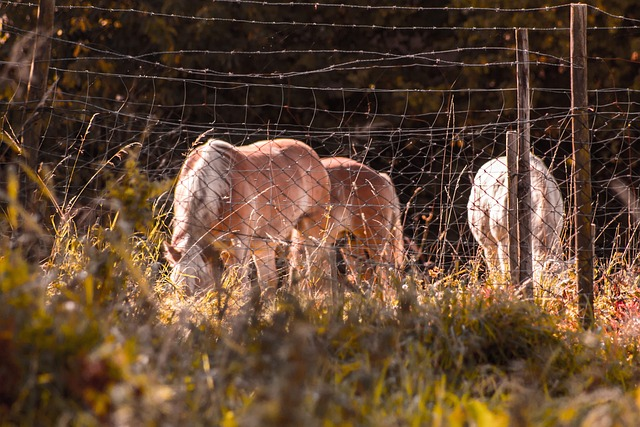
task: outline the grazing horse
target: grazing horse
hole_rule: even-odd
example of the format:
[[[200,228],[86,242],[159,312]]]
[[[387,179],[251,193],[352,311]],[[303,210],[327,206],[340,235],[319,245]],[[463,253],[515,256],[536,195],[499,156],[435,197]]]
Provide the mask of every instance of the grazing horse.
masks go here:
[[[342,237],[348,237],[351,241],[344,250],[346,257],[367,258],[377,267],[381,267],[401,269],[403,265],[403,254],[404,246],[399,201],[393,183],[387,174],[377,172],[369,167],[348,158],[339,157],[323,158],[322,163],[328,173],[331,184],[330,203],[330,214],[324,235],[325,247],[333,247]],[[331,250],[324,253],[323,257],[331,264],[333,280],[337,275],[335,268],[335,251]],[[382,268],[375,268],[383,274]]]
[[[175,188],[172,244],[165,246],[165,255],[172,267],[171,278],[174,283],[186,286],[192,292],[214,285],[220,286],[223,268],[237,267],[242,285],[249,286],[249,265],[252,257],[255,263],[259,282],[268,289],[276,290],[278,278],[275,261],[275,248],[281,243],[290,239],[294,227],[304,236],[321,234],[326,216],[324,211],[329,201],[330,182],[327,173],[315,151],[303,143],[292,139],[278,139],[262,141],[245,146],[235,147],[226,142],[211,139],[198,146],[188,155],[183,165]]]
[[[506,157],[500,157],[489,161],[480,168],[475,177],[467,207],[468,211],[468,221],[473,235],[483,250],[488,269],[507,274],[509,262],[508,245],[509,237],[507,219],[507,201],[508,193]],[[563,199],[557,183],[542,161],[537,157],[531,154],[530,161],[531,193],[531,227],[534,282],[540,284],[546,261],[560,261],[562,256],[561,234],[564,220],[564,210]]]

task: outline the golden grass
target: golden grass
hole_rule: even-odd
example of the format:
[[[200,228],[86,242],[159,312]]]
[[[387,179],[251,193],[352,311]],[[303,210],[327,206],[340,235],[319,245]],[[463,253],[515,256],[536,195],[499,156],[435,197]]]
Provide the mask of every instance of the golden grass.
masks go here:
[[[580,330],[571,281],[550,282],[534,301],[522,301],[503,282],[479,280],[473,263],[448,276],[440,271],[391,276],[388,283],[356,283],[358,291],[335,294],[319,291],[312,282],[285,286],[257,313],[238,309],[244,290],[234,288],[234,276],[228,276],[223,290],[190,297],[168,282],[168,271],[160,256],[161,242],[166,236],[162,213],[150,203],[143,210],[124,180],[122,188],[114,187],[112,197],[134,197],[118,209],[107,222],[78,231],[71,217],[56,227],[51,255],[42,266],[27,261],[21,249],[3,244],[0,269],[0,425],[86,425],[357,426],[364,425],[505,426],[558,425],[568,426],[635,425],[640,411],[637,265],[627,265],[617,258],[598,266],[597,325],[592,331]],[[2,226],[4,231],[19,222],[20,209],[11,211],[11,224]],[[140,175],[133,179],[138,189],[146,187]]]

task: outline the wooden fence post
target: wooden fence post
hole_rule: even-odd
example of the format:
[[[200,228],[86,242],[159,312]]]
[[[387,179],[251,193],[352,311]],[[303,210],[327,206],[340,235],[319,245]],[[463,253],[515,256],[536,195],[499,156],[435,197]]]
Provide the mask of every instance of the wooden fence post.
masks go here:
[[[507,131],[506,140],[507,174],[508,172],[507,181],[508,192],[507,203],[507,220],[509,237],[508,250],[510,278],[512,284],[519,287],[519,250],[518,227],[518,217],[517,213],[518,209],[518,175],[517,171],[518,155],[518,145],[519,143],[517,131]]]
[[[587,27],[587,4],[571,4],[570,45],[571,67],[571,103],[573,158],[573,188],[575,200],[575,233],[576,268],[580,315],[583,327],[588,328],[594,324],[593,298],[593,251],[591,221],[592,211],[591,200],[592,194],[591,189],[590,134],[588,120],[587,67],[587,51],[586,47]]]
[[[526,298],[533,299],[532,263],[531,202],[530,155],[530,108],[529,85],[529,53],[528,30],[519,28],[516,32],[517,99],[518,154],[517,172],[518,176],[517,190],[518,200],[518,228],[519,250],[519,268],[518,285]]]

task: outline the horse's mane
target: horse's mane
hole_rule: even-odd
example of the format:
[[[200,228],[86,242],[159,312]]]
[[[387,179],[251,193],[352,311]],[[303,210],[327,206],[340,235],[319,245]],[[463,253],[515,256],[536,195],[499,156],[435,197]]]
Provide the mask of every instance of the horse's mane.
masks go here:
[[[220,219],[223,198],[229,195],[230,185],[228,174],[231,167],[233,146],[227,142],[211,139],[205,143],[194,148],[188,156],[181,171],[176,186],[174,206],[175,206],[173,245],[179,247],[186,244],[189,236],[194,240],[191,244],[208,234],[211,226],[217,223]]]

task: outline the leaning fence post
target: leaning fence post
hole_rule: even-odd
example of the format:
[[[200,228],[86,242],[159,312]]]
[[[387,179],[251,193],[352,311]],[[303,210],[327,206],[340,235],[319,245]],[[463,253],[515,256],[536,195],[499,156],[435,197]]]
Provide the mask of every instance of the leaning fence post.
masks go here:
[[[526,298],[533,299],[532,264],[531,201],[530,156],[530,109],[529,86],[529,52],[528,31],[524,29],[516,29],[517,100],[517,110],[518,118],[517,122],[518,134],[518,184],[517,188],[518,200],[518,228],[519,250],[519,271],[518,284]]]
[[[593,252],[591,222],[592,211],[591,200],[590,134],[588,123],[587,67],[586,35],[587,4],[571,4],[570,45],[571,67],[571,103],[573,158],[573,188],[575,200],[575,236],[576,268],[580,314],[583,327],[588,328],[594,324],[593,298]]]

